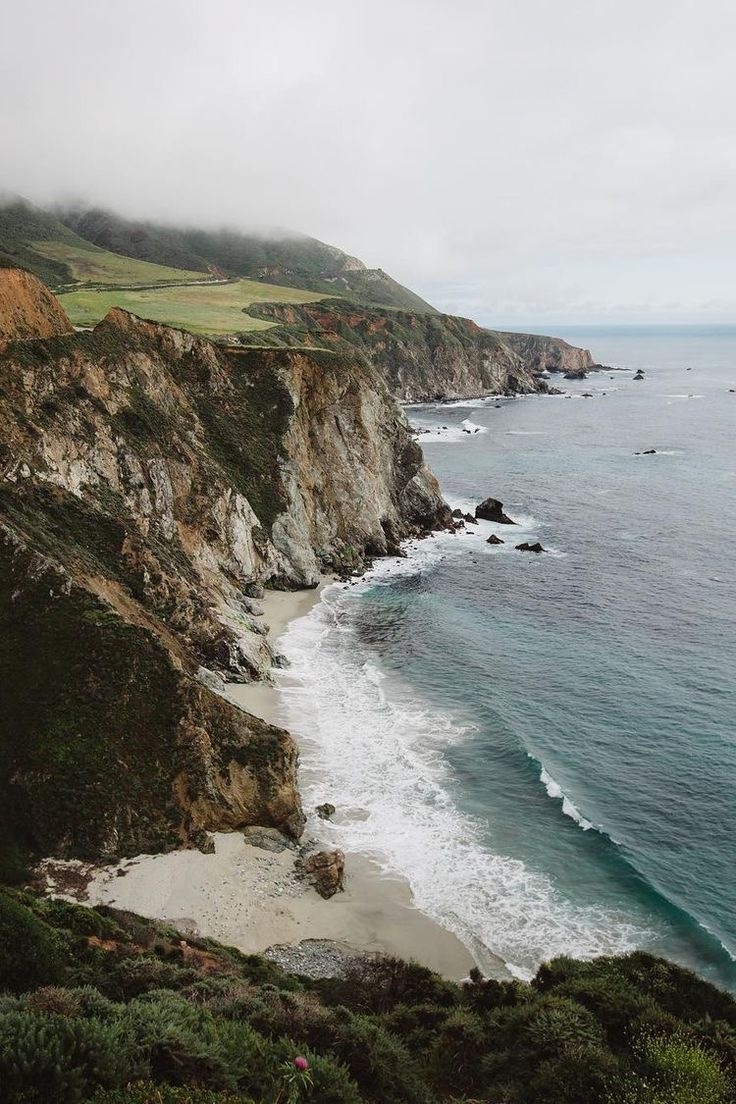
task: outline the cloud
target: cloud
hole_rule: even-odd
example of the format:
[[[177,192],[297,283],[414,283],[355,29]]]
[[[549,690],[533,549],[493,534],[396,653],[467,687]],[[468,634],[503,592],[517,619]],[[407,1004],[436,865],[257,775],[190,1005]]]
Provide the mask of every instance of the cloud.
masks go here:
[[[585,0],[441,0],[376,0],[372,2],[211,0],[130,0],[123,6],[92,0],[35,0],[6,10],[0,53],[0,114],[4,184],[40,202],[79,196],[139,216],[251,227],[289,226],[327,240],[386,270],[439,304],[491,322],[641,316],[732,317],[736,315],[736,104],[732,88],[732,44],[736,39],[736,7],[728,0]]]

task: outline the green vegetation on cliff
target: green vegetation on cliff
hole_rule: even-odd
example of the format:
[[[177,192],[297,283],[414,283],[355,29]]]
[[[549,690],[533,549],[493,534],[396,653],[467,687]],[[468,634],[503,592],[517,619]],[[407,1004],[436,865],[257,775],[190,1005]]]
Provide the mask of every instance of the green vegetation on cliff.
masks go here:
[[[206,273],[164,266],[113,253],[84,239],[49,213],[30,204],[18,197],[3,201],[0,196],[0,260],[6,265],[15,265],[28,269],[54,288],[70,283],[128,285],[133,284],[165,284],[173,281],[200,280],[207,277]]]
[[[290,1100],[323,1104],[482,1104],[729,1104],[734,1098],[736,1063],[736,1001],[681,968],[644,953],[583,963],[561,958],[541,968],[532,983],[485,981],[479,974],[461,987],[445,981],[424,968],[392,959],[356,960],[343,979],[312,980],[288,974],[266,960],[108,908],[88,909],[18,891],[0,890],[0,1003],[0,1081],[7,1104],[268,1104]],[[312,1084],[288,1096],[296,1056],[307,1058]]]
[[[80,326],[95,326],[112,307],[120,307],[142,318],[182,328],[194,333],[220,335],[268,329],[274,323],[254,316],[247,311],[251,305],[271,301],[282,303],[307,303],[319,300],[320,294],[299,289],[278,286],[253,280],[239,279],[224,283],[116,290],[77,289],[59,295],[59,300],[73,323]]]

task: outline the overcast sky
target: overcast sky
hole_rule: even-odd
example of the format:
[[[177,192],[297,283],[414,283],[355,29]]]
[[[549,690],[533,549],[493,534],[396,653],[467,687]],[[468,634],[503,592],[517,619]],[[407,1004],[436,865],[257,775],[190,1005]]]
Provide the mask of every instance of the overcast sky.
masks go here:
[[[732,0],[276,0],[23,0],[5,0],[0,48],[0,183],[40,203],[63,197],[81,197],[134,215],[251,227],[287,226],[329,241],[394,275],[442,308],[499,324],[613,320],[736,321],[736,3]]]

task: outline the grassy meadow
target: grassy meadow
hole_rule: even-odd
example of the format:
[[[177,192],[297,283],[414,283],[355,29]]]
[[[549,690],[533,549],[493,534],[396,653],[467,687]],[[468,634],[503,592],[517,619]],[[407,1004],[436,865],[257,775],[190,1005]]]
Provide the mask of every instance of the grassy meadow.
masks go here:
[[[206,284],[173,287],[108,290],[81,289],[64,293],[58,297],[74,325],[91,326],[99,322],[112,307],[120,307],[143,318],[168,324],[200,334],[222,335],[246,331],[264,330],[273,326],[271,322],[251,317],[245,312],[251,304],[266,301],[289,303],[315,302],[322,298],[324,294],[243,279],[221,284]],[[119,258],[129,264],[145,264],[125,258]]]
[[[50,261],[59,262],[67,267],[74,281],[82,283],[129,285],[134,284],[159,284],[208,279],[208,273],[200,271],[191,271],[164,266],[113,253],[89,243],[77,243],[58,240],[44,240],[28,243],[33,251]]]

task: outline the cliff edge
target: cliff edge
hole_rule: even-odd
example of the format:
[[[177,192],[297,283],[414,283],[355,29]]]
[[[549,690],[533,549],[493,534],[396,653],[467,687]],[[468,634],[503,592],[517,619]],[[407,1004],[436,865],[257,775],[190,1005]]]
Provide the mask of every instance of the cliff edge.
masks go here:
[[[0,841],[7,849],[89,858],[204,844],[206,831],[263,823],[298,836],[303,820],[296,784],[296,750],[289,734],[241,712],[212,690],[220,678],[246,681],[263,677],[273,661],[258,611],[246,592],[255,584],[285,588],[315,585],[324,569],[346,573],[395,548],[400,540],[449,523],[449,510],[380,374],[359,358],[323,351],[225,349],[195,336],[113,310],[92,332],[46,334],[48,291],[26,273],[14,283],[22,292],[25,316],[39,322],[0,352],[0,712],[6,721],[0,738]],[[14,307],[8,297],[0,325],[10,334]]]

